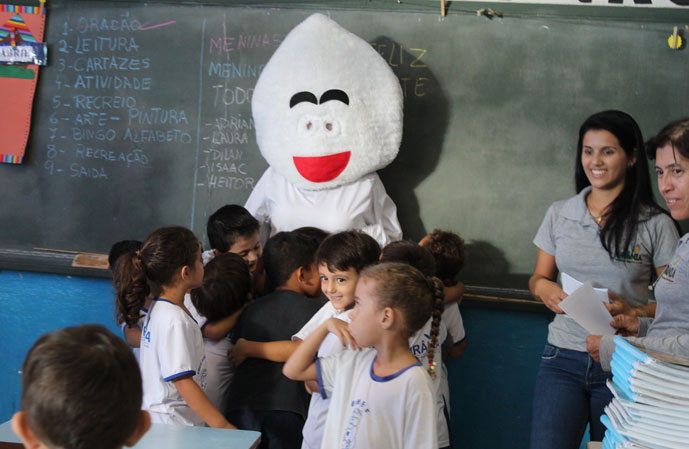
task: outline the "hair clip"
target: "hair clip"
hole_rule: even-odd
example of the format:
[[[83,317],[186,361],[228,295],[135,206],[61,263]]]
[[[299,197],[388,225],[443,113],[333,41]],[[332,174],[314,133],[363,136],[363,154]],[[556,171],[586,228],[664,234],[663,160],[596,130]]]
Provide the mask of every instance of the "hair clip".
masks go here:
[[[435,370],[436,365],[434,361],[431,361],[429,364],[431,370]]]

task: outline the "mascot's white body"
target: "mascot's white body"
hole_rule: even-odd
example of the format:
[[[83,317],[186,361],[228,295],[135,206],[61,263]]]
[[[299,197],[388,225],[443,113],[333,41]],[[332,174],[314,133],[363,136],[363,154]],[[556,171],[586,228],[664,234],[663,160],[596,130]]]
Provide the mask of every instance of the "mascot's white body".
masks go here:
[[[270,166],[256,185],[245,206],[261,223],[264,236],[305,226],[314,226],[332,233],[348,229],[360,229],[373,237],[382,245],[403,238],[396,214],[396,206],[386,193],[382,183],[375,171],[388,165],[397,155],[402,135],[402,91],[398,80],[384,59],[365,41],[346,30],[322,14],[313,14],[290,32],[265,67],[257,82],[252,100],[252,109],[259,149]]]

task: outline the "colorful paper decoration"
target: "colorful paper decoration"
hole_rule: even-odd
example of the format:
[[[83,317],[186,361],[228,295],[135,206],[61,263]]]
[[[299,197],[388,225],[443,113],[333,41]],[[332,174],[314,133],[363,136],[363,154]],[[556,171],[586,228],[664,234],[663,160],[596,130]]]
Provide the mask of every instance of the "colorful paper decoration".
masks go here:
[[[33,57],[41,54],[35,49],[44,47],[45,9],[38,7],[0,4],[0,53],[8,48],[25,48],[25,55],[29,54],[29,61],[14,60],[12,65],[0,64],[0,95],[4,107],[0,109],[0,134],[3,140],[0,150],[0,162],[14,164],[22,164],[31,126],[31,113],[38,74],[38,66],[34,63],[41,60]],[[45,50],[41,55],[45,60]]]
[[[0,26],[0,63],[6,64],[29,63],[39,65],[46,65],[46,48],[44,43],[37,42],[27,25],[19,14],[15,14],[12,18]]]

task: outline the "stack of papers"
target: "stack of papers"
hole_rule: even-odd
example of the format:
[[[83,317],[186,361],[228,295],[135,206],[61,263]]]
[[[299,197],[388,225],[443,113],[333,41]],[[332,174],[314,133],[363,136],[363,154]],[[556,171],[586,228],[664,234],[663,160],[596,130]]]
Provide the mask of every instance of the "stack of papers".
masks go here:
[[[614,396],[600,420],[607,428],[603,442],[603,449],[633,448],[644,449],[689,449],[689,360],[658,355],[654,356],[634,346],[622,337],[614,337],[616,347],[611,364],[613,375],[613,380],[607,382]]]

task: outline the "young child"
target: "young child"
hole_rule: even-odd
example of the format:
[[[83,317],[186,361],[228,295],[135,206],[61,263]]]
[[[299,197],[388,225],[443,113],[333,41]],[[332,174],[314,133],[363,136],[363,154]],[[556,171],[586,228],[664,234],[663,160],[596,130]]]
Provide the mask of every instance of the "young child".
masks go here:
[[[139,359],[139,348],[141,336],[141,329],[150,304],[150,299],[147,299],[146,304],[142,307],[139,320],[135,326],[128,326],[120,312],[116,312],[117,321],[121,328],[126,342],[132,349],[138,362]],[[113,244],[110,250],[108,258],[110,269],[113,275],[113,286],[117,290],[117,262],[123,254],[137,252],[141,247],[143,242],[136,240],[122,240]]]
[[[441,320],[446,324],[452,340],[452,345],[448,352],[451,357],[457,359],[463,355],[467,344],[466,335],[461,314],[459,308],[464,292],[464,286],[462,282],[454,279],[464,266],[466,252],[463,239],[455,233],[436,229],[421,240],[418,244],[429,250],[436,260],[436,276],[442,280],[445,287],[445,304]],[[449,382],[442,382],[441,387],[448,423],[450,419],[450,395]],[[442,367],[442,379],[448,379],[447,366],[443,362]]]
[[[239,315],[248,302],[251,294],[251,279],[248,265],[239,255],[231,253],[223,253],[213,258],[204,268],[204,279],[201,286],[192,290],[189,299],[193,305],[187,307],[200,326],[202,334],[209,323],[218,324],[225,329],[232,329],[235,325]],[[218,339],[214,339],[204,335],[204,342],[207,372],[205,393],[216,408],[222,412],[226,411],[225,396],[234,372],[234,366],[228,358],[227,354],[232,345],[229,331]],[[185,295],[185,306],[188,299]]]
[[[147,237],[140,250],[133,254],[124,254],[118,265],[118,284],[117,297],[119,309],[128,325],[132,325],[138,321],[140,310],[149,292],[155,297],[142,328],[140,361],[144,386],[143,408],[151,413],[152,421],[158,423],[192,425],[208,425],[212,427],[234,428],[212,404],[203,392],[206,374],[204,350],[200,328],[184,306],[184,295],[189,289],[198,287],[202,283],[204,271],[201,256],[200,243],[191,231],[182,227],[159,228]]]
[[[257,357],[276,362],[285,362],[301,341],[327,319],[345,312],[354,306],[354,291],[360,270],[364,267],[377,261],[381,251],[375,239],[360,231],[345,231],[327,237],[317,246],[318,250],[311,257],[320,277],[320,289],[315,293],[322,292],[329,300],[319,310],[289,341],[260,343],[239,339],[231,351],[231,358],[236,364],[240,364],[248,357]],[[311,232],[301,228],[292,232],[310,238]],[[339,309],[335,307],[334,303],[338,304]]]
[[[150,426],[150,415],[141,409],[142,399],[142,380],[138,365],[131,351],[124,342],[102,326],[87,325],[50,332],[40,337],[28,352],[22,367],[22,385],[21,408],[12,418],[12,428],[27,448],[74,449],[87,449],[91,448],[118,449],[125,445],[132,446],[143,436]]]
[[[329,301],[291,338],[295,342],[301,342],[327,320],[334,317],[348,323],[351,310],[354,306],[354,294],[360,272],[364,267],[376,263],[380,255],[380,248],[376,240],[361,231],[344,231],[327,237],[319,247],[315,257],[321,278],[321,289]],[[312,391],[307,420],[304,425],[302,449],[320,449],[330,402],[329,396],[319,394],[317,383],[307,383],[307,387]],[[344,349],[333,334],[325,338],[318,351],[318,357],[333,356]]]
[[[203,260],[205,264],[216,255],[227,252],[238,254],[246,261],[253,276],[253,292],[259,295],[265,292],[265,277],[262,260],[262,247],[259,234],[259,223],[244,207],[232,204],[223,206],[210,216],[207,223],[207,236],[212,250],[203,252]]]
[[[316,249],[316,240],[293,232],[280,232],[267,241],[263,257],[267,274],[271,284],[277,286],[274,291],[250,303],[241,315],[235,329],[236,336],[253,344],[264,342],[285,343],[323,304],[309,296],[315,296],[319,288],[318,276],[313,263],[313,255]],[[291,381],[282,375],[282,363],[270,361],[263,358],[250,357],[238,366],[229,389],[227,401],[229,419],[243,429],[260,431],[262,435],[261,448],[299,448],[301,444],[301,433],[308,406],[308,396],[301,383]]]
[[[244,208],[238,205],[225,205],[212,214],[209,218],[207,224],[207,236],[212,249],[202,253],[203,263],[207,264],[215,257],[221,254],[232,253],[241,257],[248,265],[251,277],[251,291],[252,297],[263,294],[265,290],[265,276],[262,259],[262,246],[258,236],[259,225],[256,219]],[[202,334],[207,348],[213,344],[223,342],[221,346],[231,344],[229,334],[235,324],[239,314],[232,314],[218,320],[210,320],[197,311],[190,295],[185,295],[185,306],[201,326]],[[214,393],[210,397],[216,408],[222,402]],[[219,347],[211,351],[212,354],[219,354]],[[226,365],[226,369],[232,369],[231,365]],[[211,391],[214,382],[211,378]]]
[[[378,261],[380,254],[380,248],[376,240],[361,231],[351,230],[329,235],[321,244],[315,254],[315,262],[320,274],[322,291],[328,297],[328,301],[292,339],[304,340],[312,332],[325,321],[352,308],[354,304],[354,292],[360,271],[365,267]]]
[[[411,241],[396,241],[389,244],[383,249],[380,260],[384,262],[398,262],[408,264],[420,270],[425,277],[432,277],[436,273],[435,262],[432,254],[426,249]],[[431,346],[431,329],[434,317],[432,317],[416,332],[409,339],[409,346],[413,354],[424,365],[439,367],[443,364],[443,350],[446,346],[446,341],[451,345],[446,325],[441,318],[439,325],[438,337],[433,348],[433,357],[429,358]],[[450,448],[449,423],[447,419],[443,395],[443,391],[449,390],[449,383],[447,375],[442,370],[438,370],[433,382],[436,397],[438,432],[438,448]]]
[[[356,287],[356,301],[349,325],[338,319],[330,319],[320,326],[301,344],[287,362],[283,371],[287,377],[297,380],[318,380],[320,391],[331,397],[330,410],[327,418],[322,447],[373,448],[437,448],[436,403],[431,378],[434,373],[431,367],[423,367],[409,349],[408,338],[422,327],[433,313],[432,339],[431,352],[435,344],[443,299],[442,284],[439,280],[424,277],[420,271],[410,265],[395,263],[382,263],[364,269]],[[337,334],[343,343],[353,347],[369,348],[362,351],[349,350],[332,357],[314,359],[321,343],[329,332]]]
[[[442,280],[445,287],[446,302],[456,301],[459,304],[462,298],[464,290],[463,283],[455,279],[458,274],[462,269],[464,265],[466,255],[465,242],[460,236],[452,232],[435,229],[432,233],[428,234],[421,239],[419,245],[429,250],[435,259],[438,277]]]
[[[435,259],[436,265],[436,276],[442,280],[445,287],[445,307],[443,313],[443,320],[446,324],[453,340],[453,346],[449,354],[454,358],[460,358],[466,347],[465,331],[462,318],[458,307],[463,297],[464,291],[463,283],[454,279],[464,266],[465,258],[465,249],[464,240],[457,234],[436,229],[432,233],[427,235],[418,244],[429,250]]]

